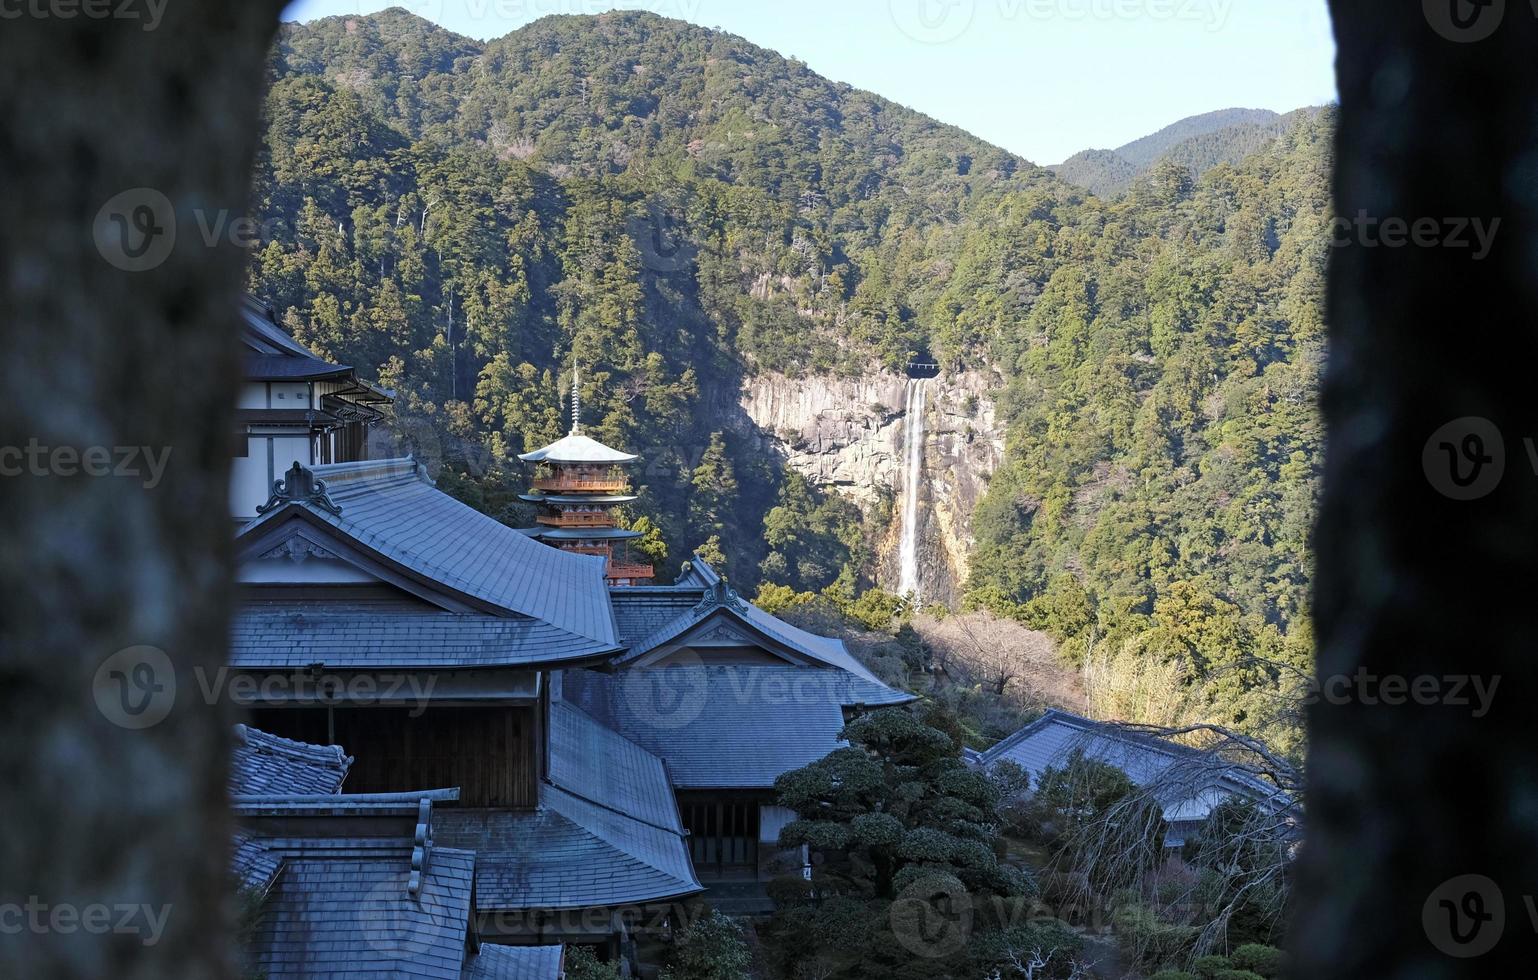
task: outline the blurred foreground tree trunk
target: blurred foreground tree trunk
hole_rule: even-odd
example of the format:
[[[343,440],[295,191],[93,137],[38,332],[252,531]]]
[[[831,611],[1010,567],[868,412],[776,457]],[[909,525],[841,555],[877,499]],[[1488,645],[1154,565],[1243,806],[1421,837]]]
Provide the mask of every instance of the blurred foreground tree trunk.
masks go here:
[[[1538,433],[1538,15],[1526,0],[1477,4],[1462,0],[1391,3],[1333,1],[1341,106],[1334,194],[1339,217],[1330,283],[1331,360],[1325,394],[1329,444],[1317,549],[1316,608],[1324,698],[1311,708],[1307,839],[1294,937],[1298,975],[1308,978],[1530,976],[1535,932],[1525,897],[1538,892],[1538,727],[1534,700],[1538,650],[1538,479],[1528,440]],[[1475,221],[1495,232],[1482,255]]]
[[[259,121],[265,58],[281,6],[277,0],[88,0],[6,4],[0,27],[0,526],[0,976],[24,978],[209,978],[229,975],[233,949],[225,870],[228,842],[224,779],[227,725],[199,688],[195,667],[210,677],[225,660],[231,526],[226,502],[237,366],[236,306],[245,255],[225,234],[204,233],[242,214]]]

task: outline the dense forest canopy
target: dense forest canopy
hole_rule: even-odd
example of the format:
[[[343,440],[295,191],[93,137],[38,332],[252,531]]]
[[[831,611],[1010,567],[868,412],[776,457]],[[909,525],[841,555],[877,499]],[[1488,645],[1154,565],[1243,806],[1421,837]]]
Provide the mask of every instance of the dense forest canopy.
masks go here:
[[[1156,654],[1208,673],[1249,654],[1296,662],[1307,653],[1308,542],[1320,450],[1314,399],[1320,367],[1331,112],[1294,114],[1240,161],[1198,167],[1160,160],[1116,200],[1100,199],[997,147],[730,35],[639,12],[547,17],[490,43],[461,37],[399,10],[286,25],[274,50],[255,200],[265,236],[252,258],[251,286],[302,340],[398,390],[399,431],[441,468],[443,486],[506,521],[525,520],[514,495],[527,480],[513,457],[563,431],[562,392],[574,359],[582,365],[585,421],[594,436],[642,455],[630,519],[664,570],[699,548],[720,556],[745,590],[765,582],[854,596],[872,583],[872,537],[858,510],[750,450],[737,397],[743,377],[764,372],[854,374],[903,365],[915,351],[994,374],[1009,450],[979,511],[971,600],[1053,632],[1068,656]]]

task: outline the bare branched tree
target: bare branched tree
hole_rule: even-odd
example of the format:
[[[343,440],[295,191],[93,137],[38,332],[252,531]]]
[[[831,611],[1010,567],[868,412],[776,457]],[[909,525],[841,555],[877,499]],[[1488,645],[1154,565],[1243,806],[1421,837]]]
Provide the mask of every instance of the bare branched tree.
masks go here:
[[[1061,951],[1055,948],[1047,949],[1038,946],[1022,950],[1006,949],[1005,954],[1010,964],[1007,970],[995,969],[984,980],[1006,980],[1013,977],[1018,977],[1024,980],[1044,980],[1049,976],[1053,961],[1058,958]],[[1077,960],[1069,958],[1066,962],[1068,972],[1060,980],[1078,980],[1090,976],[1088,968]]]
[[[1226,947],[1230,923],[1241,913],[1275,931],[1287,907],[1293,857],[1302,818],[1303,771],[1258,739],[1217,725],[1203,723],[1172,728],[1130,724],[1114,725],[1115,733],[1129,740],[1180,740],[1167,765],[1139,776],[1134,790],[1063,828],[1053,867],[1087,905],[1132,901],[1170,930],[1123,928],[1120,937],[1137,958],[1152,962],[1182,955],[1194,958]],[[1094,767],[1069,765],[1062,770],[1070,799],[1094,799],[1095,787],[1086,784],[1099,777]],[[1211,813],[1180,853],[1160,845],[1167,833],[1199,818],[1193,810]],[[1091,736],[1079,748],[1086,757],[1115,762]]]
[[[1000,697],[1010,697],[1022,705],[1079,701],[1059,666],[1051,638],[1018,622],[980,610],[937,619],[923,615],[914,621],[914,628],[929,651],[936,668],[958,683],[969,686],[977,685]]]

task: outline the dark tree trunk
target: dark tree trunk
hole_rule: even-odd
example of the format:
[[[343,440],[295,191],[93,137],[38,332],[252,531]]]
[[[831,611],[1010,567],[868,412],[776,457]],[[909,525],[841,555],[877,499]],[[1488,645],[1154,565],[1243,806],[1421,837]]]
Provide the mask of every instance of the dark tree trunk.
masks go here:
[[[1340,110],[1334,202],[1343,219],[1436,219],[1442,246],[1367,244],[1356,226],[1333,255],[1329,304],[1332,349],[1325,394],[1329,445],[1319,528],[1316,603],[1321,681],[1358,674],[1438,678],[1436,705],[1368,703],[1405,694],[1373,680],[1342,685],[1310,710],[1309,827],[1293,941],[1301,975],[1310,978],[1528,976],[1535,933],[1523,897],[1538,891],[1538,736],[1533,697],[1538,647],[1538,486],[1523,440],[1538,432],[1538,23],[1528,2],[1335,2]],[[1488,256],[1446,240],[1459,223],[1448,218],[1501,222]],[[1454,691],[1456,675],[1475,675],[1497,688],[1486,714],[1469,687]],[[1457,26],[1452,16],[1475,18],[1473,28]],[[1504,904],[1504,921],[1484,920]],[[1503,931],[1493,950],[1475,954]]]
[[[116,1],[106,4],[10,4],[0,29],[0,516],[0,728],[0,977],[210,978],[228,975],[232,952],[224,785],[227,720],[200,694],[194,667],[212,671],[225,660],[231,526],[225,498],[237,361],[234,313],[245,255],[226,239],[210,248],[198,225],[242,214],[258,127],[264,61],[281,4],[275,0]],[[142,650],[107,658],[136,645],[160,648],[174,668]]]

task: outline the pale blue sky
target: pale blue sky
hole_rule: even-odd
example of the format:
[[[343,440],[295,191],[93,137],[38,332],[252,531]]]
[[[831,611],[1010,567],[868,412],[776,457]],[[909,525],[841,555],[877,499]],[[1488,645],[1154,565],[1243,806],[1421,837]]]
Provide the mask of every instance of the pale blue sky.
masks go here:
[[[393,3],[370,0],[293,0],[283,19],[298,20],[402,6],[459,33],[481,39],[498,37],[547,14],[590,14],[612,9],[643,9],[730,32],[804,62],[822,75],[872,91],[970,131],[1038,163],[1054,163],[1083,148],[1117,146],[1189,115],[1234,106],[1285,111],[1334,99],[1334,44],[1324,0],[621,0],[411,0]]]

